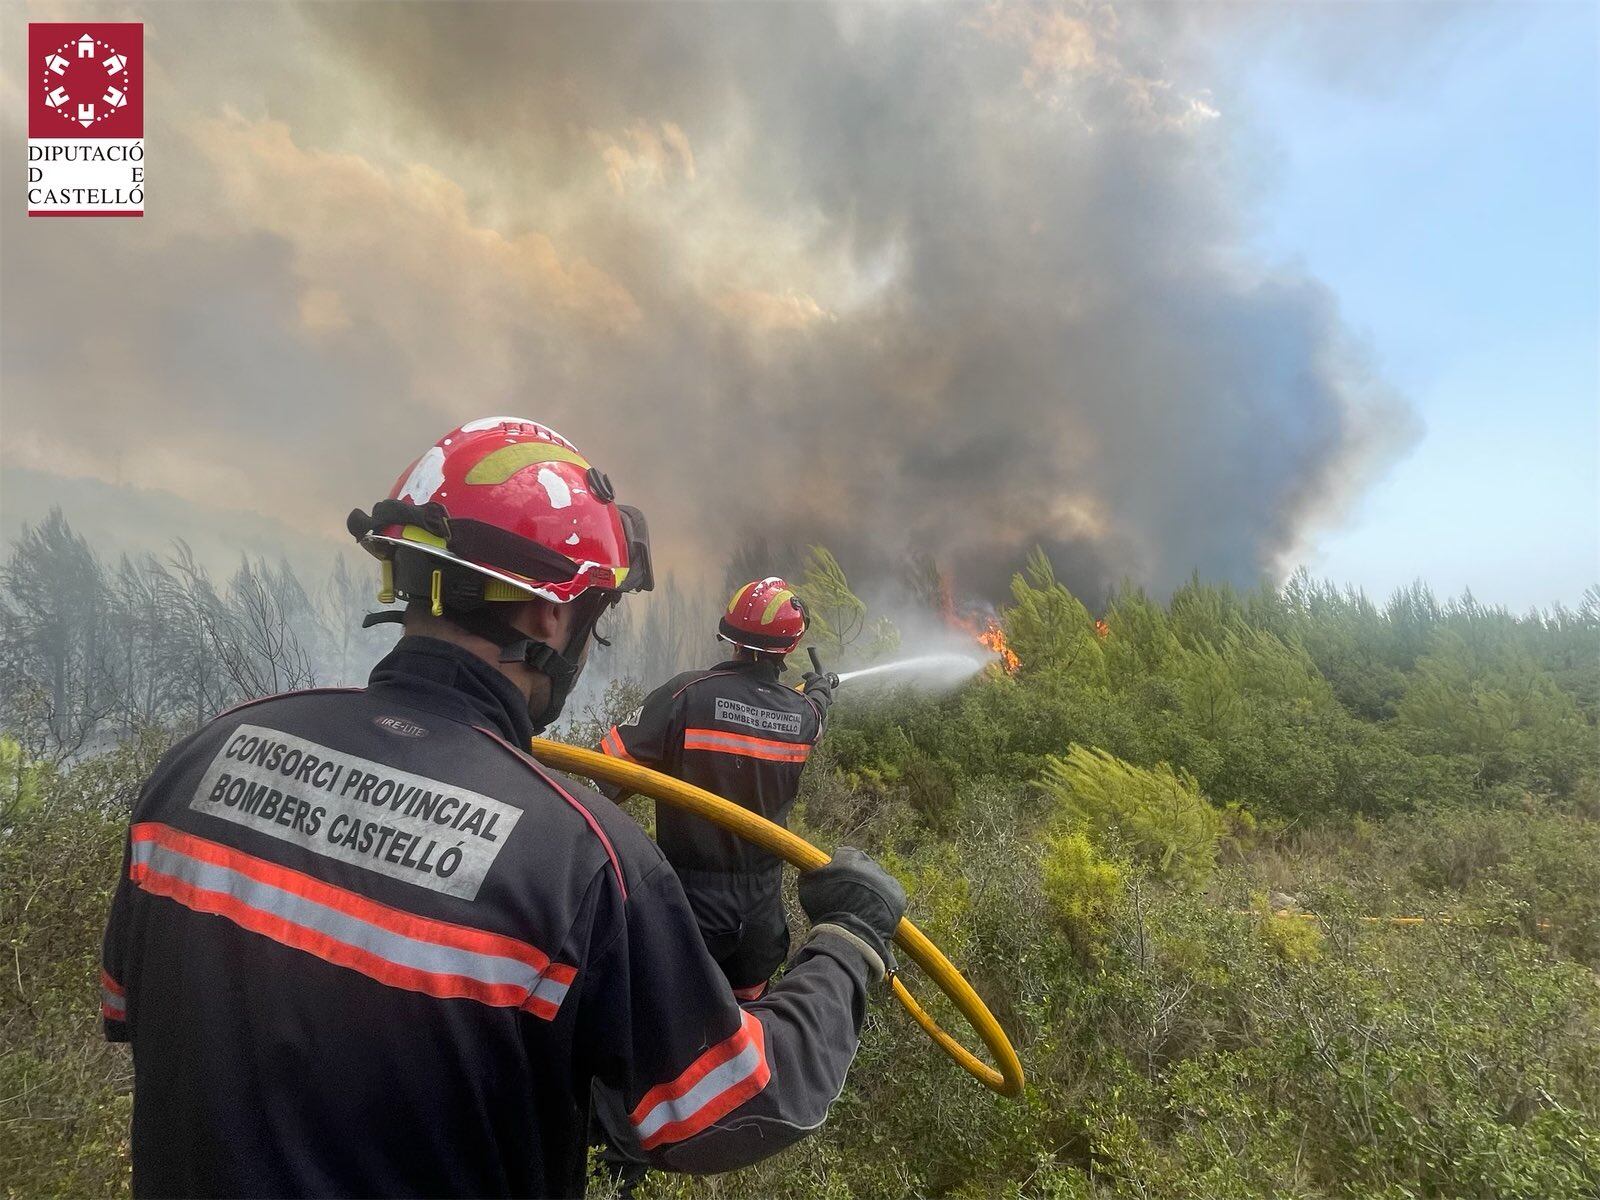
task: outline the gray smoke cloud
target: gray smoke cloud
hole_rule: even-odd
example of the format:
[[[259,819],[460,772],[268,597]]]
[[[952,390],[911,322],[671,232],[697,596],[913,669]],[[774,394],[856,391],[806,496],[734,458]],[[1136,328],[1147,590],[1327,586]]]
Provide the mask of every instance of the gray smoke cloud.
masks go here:
[[[347,507],[371,502],[434,436],[470,417],[506,411],[545,420],[579,443],[651,517],[662,561],[714,577],[730,549],[754,532],[780,543],[827,543],[856,574],[889,574],[906,554],[931,551],[966,593],[995,595],[1034,543],[1091,599],[1125,576],[1164,590],[1193,572],[1247,583],[1274,571],[1416,435],[1413,418],[1363,357],[1324,286],[1247,253],[1240,206],[1253,186],[1226,90],[1207,78],[1204,30],[1171,7],[988,5],[461,5],[155,6],[135,13],[147,22],[150,214],[140,222],[25,221],[17,171],[5,181],[1,302],[7,464],[171,493],[206,513],[237,507],[332,545]],[[6,83],[7,145],[19,144],[20,83]]]

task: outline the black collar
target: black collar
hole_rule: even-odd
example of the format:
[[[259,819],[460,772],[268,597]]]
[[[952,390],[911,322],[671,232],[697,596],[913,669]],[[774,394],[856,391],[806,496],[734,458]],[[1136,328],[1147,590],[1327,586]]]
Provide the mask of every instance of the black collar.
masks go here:
[[[781,664],[769,659],[760,659],[750,660],[730,659],[718,664],[711,669],[715,671],[737,671],[750,673],[770,682],[777,682],[780,678],[783,668]]]
[[[369,679],[369,691],[391,691],[399,701],[470,725],[487,725],[520,749],[527,749],[533,731],[526,698],[500,671],[466,650],[448,641],[408,634],[374,667]]]

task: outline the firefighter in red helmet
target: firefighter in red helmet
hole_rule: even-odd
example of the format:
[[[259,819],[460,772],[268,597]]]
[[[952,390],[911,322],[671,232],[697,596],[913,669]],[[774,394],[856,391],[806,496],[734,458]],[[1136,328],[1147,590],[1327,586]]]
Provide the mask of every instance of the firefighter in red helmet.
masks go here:
[[[733,801],[780,825],[785,824],[798,792],[803,767],[822,733],[837,678],[817,671],[804,674],[801,692],[779,683],[786,656],[797,648],[809,624],[802,601],[781,578],[768,577],[738,587],[719,623],[718,637],[734,646],[732,657],[706,670],[679,674],[654,691],[631,720],[610,729],[600,744],[604,753],[653,767]],[[749,1000],[762,995],[772,975],[788,956],[790,937],[781,894],[781,861],[702,819],[663,804],[656,805],[656,839],[681,880],[710,952],[724,971],[737,996]]]
[[[704,945],[684,891],[660,851],[606,798],[544,769],[526,752],[532,732],[554,720],[583,663],[596,618],[624,592],[651,587],[648,536],[640,514],[616,503],[609,480],[558,434],[530,420],[494,417],[455,428],[411,465],[372,512],[352,512],[349,529],[383,564],[382,600],[404,600],[404,635],[362,689],[323,689],[259,699],[219,716],[164,757],[137,799],[102,950],[102,1014],[109,1039],[132,1042],[135,1080],[131,1144],[135,1195],[581,1196],[593,1125],[632,1160],[676,1171],[715,1172],[749,1164],[792,1144],[823,1120],[855,1052],[869,983],[882,973],[905,893],[858,851],[800,877],[801,901],[816,923],[766,1000],[741,1005]]]

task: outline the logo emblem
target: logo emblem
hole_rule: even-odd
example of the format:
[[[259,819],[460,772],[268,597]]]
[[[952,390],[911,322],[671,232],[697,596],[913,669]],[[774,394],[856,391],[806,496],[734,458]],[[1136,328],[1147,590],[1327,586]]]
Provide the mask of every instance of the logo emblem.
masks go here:
[[[133,86],[130,59],[114,44],[87,31],[75,38],[64,41],[44,54],[38,87],[43,91],[43,104],[70,125],[91,129],[123,113],[126,117]],[[101,132],[110,137],[116,130],[106,126]]]
[[[143,96],[143,24],[98,22],[35,23],[28,26],[28,57],[25,77],[28,100],[29,215],[68,216],[142,216],[144,193]]]

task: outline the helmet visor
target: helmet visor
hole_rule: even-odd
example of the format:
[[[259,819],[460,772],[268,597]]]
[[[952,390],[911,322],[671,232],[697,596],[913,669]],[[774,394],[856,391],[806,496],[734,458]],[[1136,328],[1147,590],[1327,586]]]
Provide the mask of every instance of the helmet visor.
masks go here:
[[[633,506],[617,504],[628,552],[628,572],[619,591],[624,592],[653,590],[654,582],[648,527],[646,519],[641,511]]]

